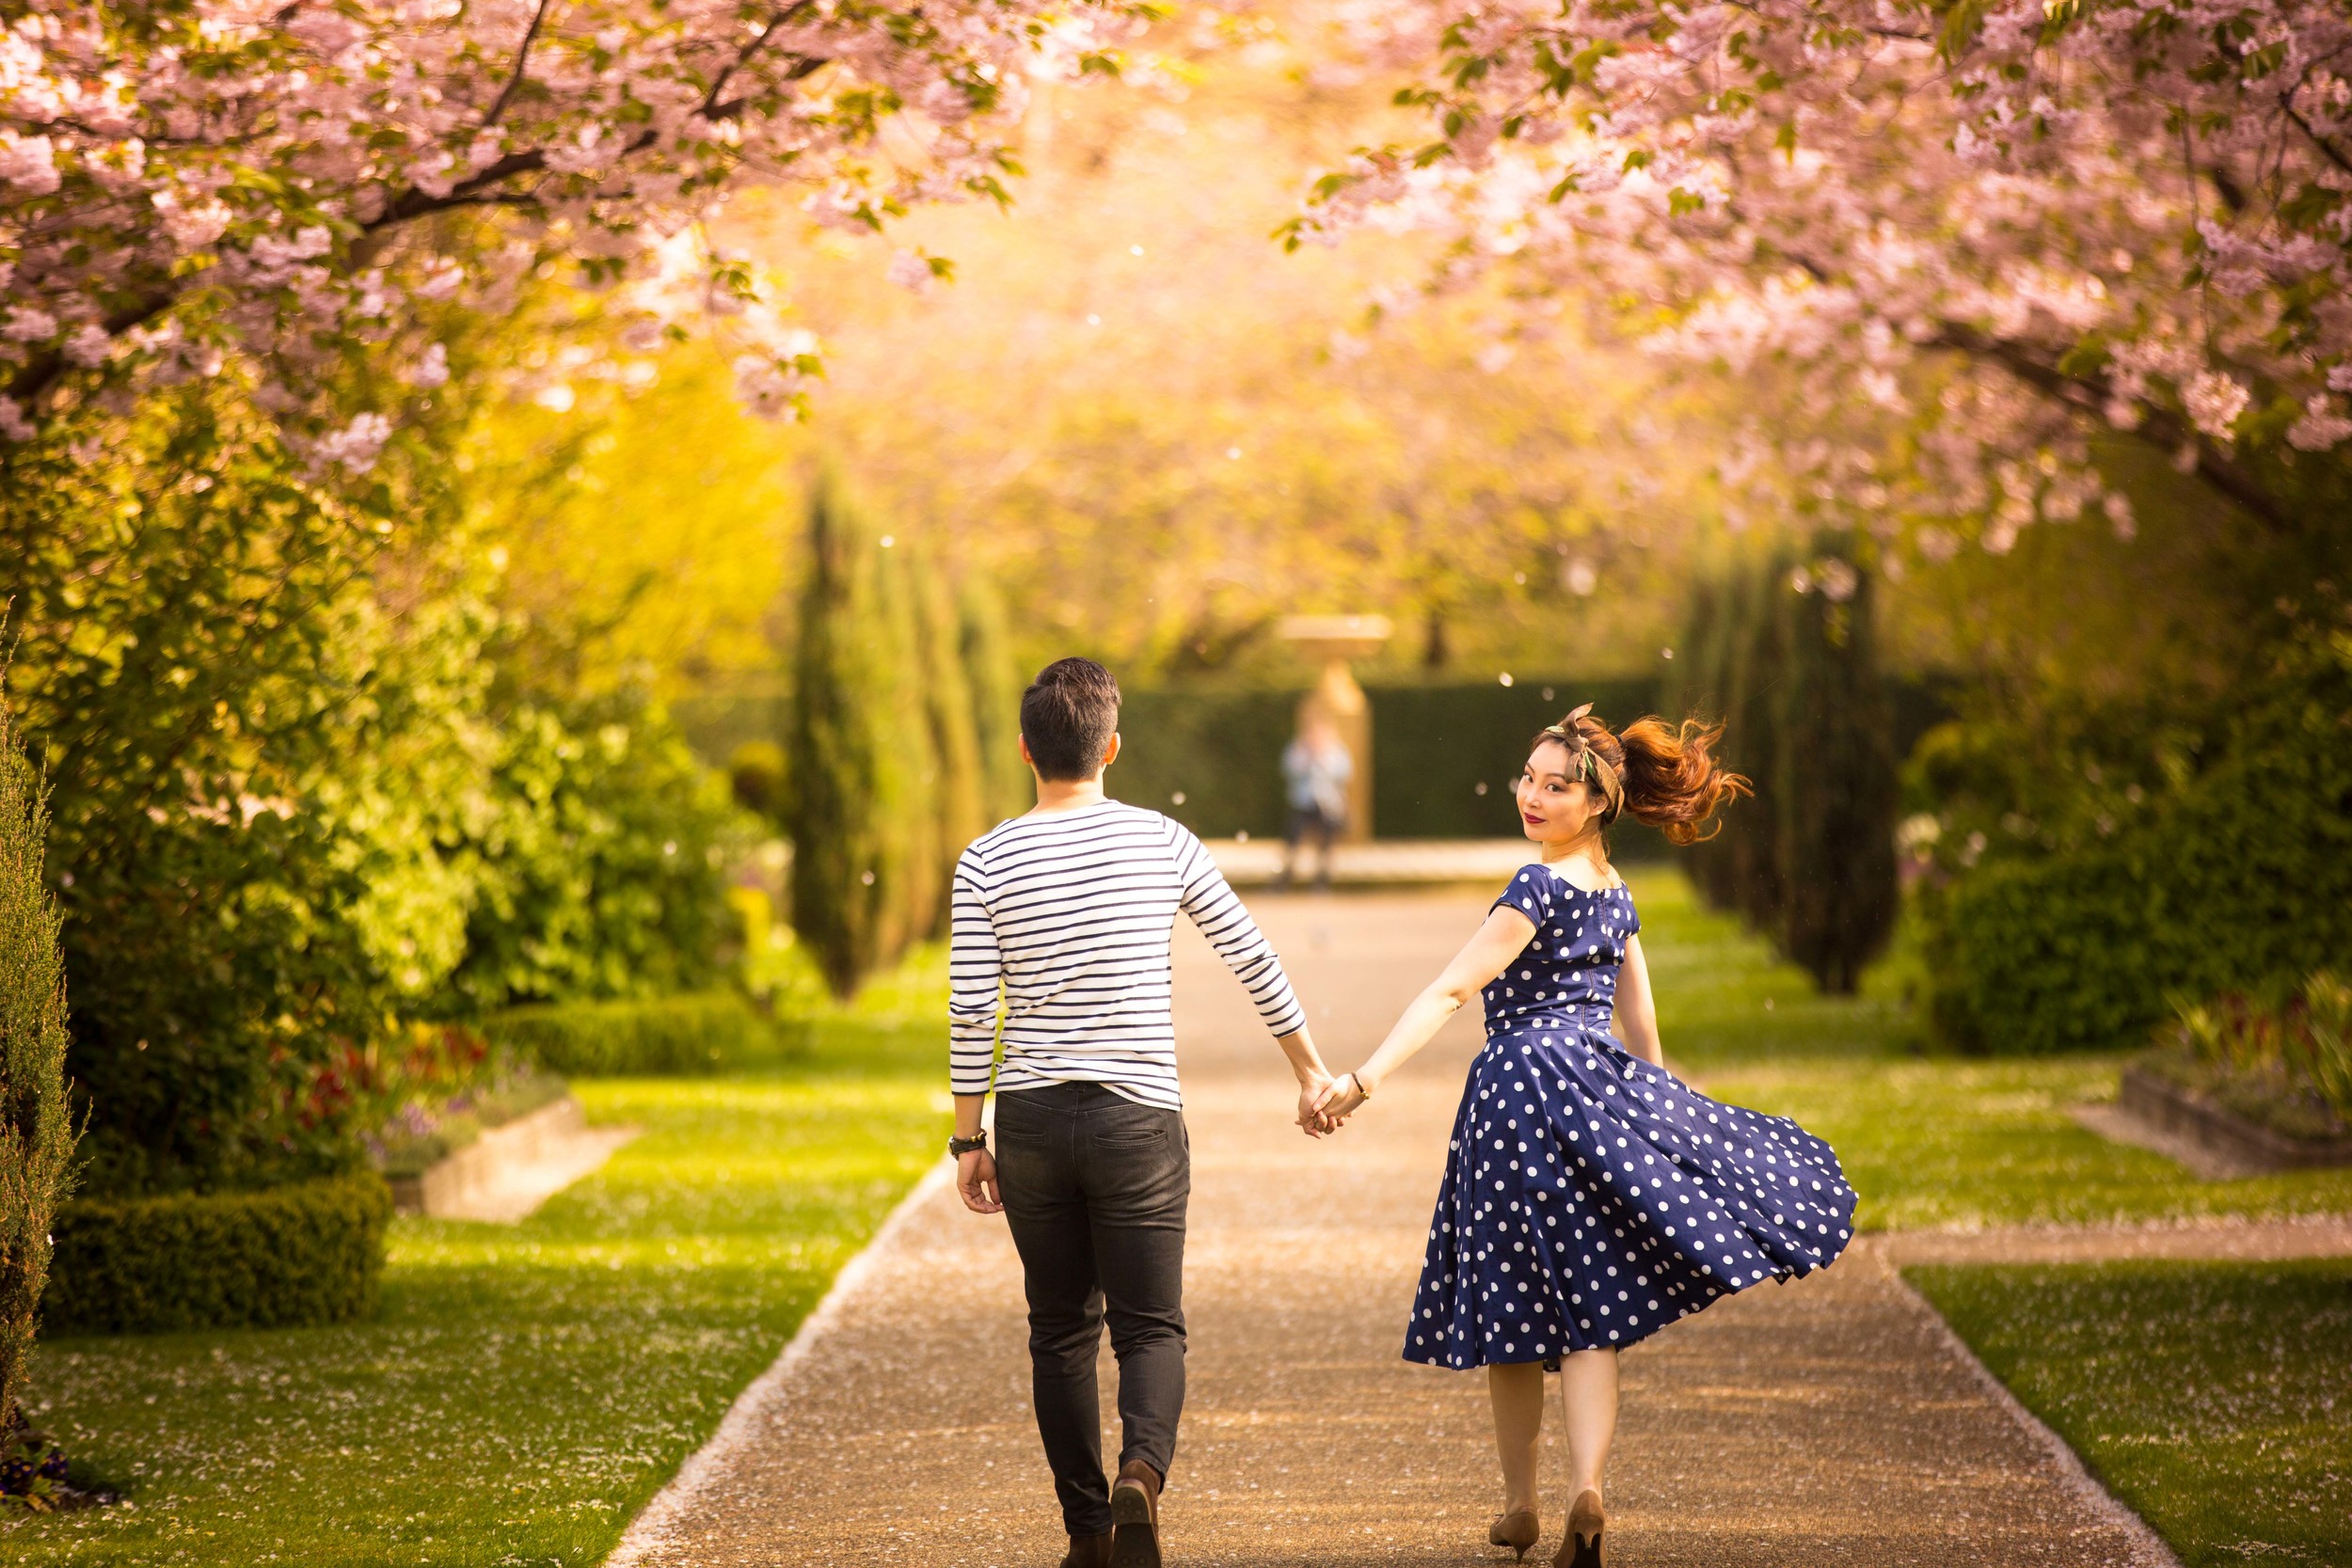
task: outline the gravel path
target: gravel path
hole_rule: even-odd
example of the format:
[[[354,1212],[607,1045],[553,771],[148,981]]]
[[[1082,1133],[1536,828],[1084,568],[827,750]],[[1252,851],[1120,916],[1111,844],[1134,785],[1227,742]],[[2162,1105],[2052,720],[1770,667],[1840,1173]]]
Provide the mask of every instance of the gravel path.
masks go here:
[[[1191,1390],[1166,1521],[1175,1565],[1469,1564],[1511,1560],[1484,1542],[1497,1490],[1482,1380],[1404,1364],[1396,1353],[1462,1070],[1478,1042],[1475,1022],[1461,1019],[1337,1141],[1313,1144],[1289,1126],[1288,1079],[1241,992],[1186,928],[1179,947],[1179,1020],[1196,1165],[1188,1275]],[[1866,1248],[1808,1281],[1733,1297],[1626,1354],[1624,1417],[1609,1490],[1617,1561],[1627,1568],[1802,1564],[2165,1565],[2171,1558],[1998,1388],[1889,1267],[1883,1248]],[[640,1520],[612,1561],[702,1567],[872,1562],[1026,1568],[1057,1561],[1062,1539],[1030,1414],[1017,1264],[1001,1223],[970,1216],[936,1179],[913,1196],[776,1368],[740,1401],[717,1439]],[[1478,919],[1484,900],[1456,894],[1252,900],[1292,972],[1329,1057],[1354,1062]],[[1545,1555],[1565,1498],[1547,1498]]]

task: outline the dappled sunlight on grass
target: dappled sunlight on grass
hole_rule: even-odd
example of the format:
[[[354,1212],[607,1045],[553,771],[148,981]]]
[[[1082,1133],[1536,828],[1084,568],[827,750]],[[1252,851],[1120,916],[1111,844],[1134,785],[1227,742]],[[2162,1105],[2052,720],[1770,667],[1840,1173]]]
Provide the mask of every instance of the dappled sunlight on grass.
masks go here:
[[[586,1081],[576,1086],[593,1120],[644,1129],[607,1167],[516,1227],[404,1219],[396,1224],[380,1320],[331,1329],[63,1340],[41,1347],[34,1375],[43,1418],[78,1459],[133,1497],[129,1507],[30,1522],[0,1534],[0,1560],[85,1563],[593,1563],[608,1551],[626,1523],[768,1362],[899,1195],[935,1156],[947,1121],[940,1101],[945,1031],[820,1025],[799,1058],[761,1074],[711,1079]]]
[[[2352,1563],[2352,1259],[2275,1263],[2136,1262],[2025,1267],[1919,1268],[1907,1273],[1999,1377],[2077,1451],[2101,1481],[2162,1532],[2188,1568],[2249,1560],[2316,1566]]]

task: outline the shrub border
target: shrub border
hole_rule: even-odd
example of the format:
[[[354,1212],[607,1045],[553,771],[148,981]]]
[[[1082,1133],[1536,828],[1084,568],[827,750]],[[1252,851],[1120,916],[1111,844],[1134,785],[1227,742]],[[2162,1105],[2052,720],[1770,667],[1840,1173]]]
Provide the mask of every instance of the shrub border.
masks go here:
[[[342,1323],[372,1316],[376,1308],[392,1204],[389,1188],[371,1171],[253,1191],[73,1201],[61,1207],[54,1229],[56,1250],[41,1307],[43,1334],[148,1333],[218,1327],[287,1327]]]

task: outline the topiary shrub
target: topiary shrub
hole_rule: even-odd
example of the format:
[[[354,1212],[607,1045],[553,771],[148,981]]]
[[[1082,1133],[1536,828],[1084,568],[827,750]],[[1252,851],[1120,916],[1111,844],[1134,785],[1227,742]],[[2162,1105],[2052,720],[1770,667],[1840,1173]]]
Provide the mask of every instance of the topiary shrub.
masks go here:
[[[725,1071],[778,1049],[778,1031],[735,991],[714,991],[656,999],[542,1005],[506,1010],[485,1021],[484,1031],[494,1042],[528,1055],[551,1071],[570,1076],[687,1075]]]
[[[69,1202],[57,1213],[50,1279],[41,1306],[43,1327],[52,1335],[169,1331],[218,1327],[286,1327],[347,1322],[372,1316],[376,1307],[392,1197],[379,1176],[363,1172],[255,1191]]]

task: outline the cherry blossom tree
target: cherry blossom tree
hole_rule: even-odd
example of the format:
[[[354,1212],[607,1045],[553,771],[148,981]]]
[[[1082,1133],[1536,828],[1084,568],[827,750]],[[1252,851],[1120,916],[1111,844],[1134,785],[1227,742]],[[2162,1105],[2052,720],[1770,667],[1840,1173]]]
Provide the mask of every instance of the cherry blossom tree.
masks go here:
[[[501,311],[523,281],[574,262],[587,282],[626,287],[616,305],[641,349],[695,309],[726,318],[740,389],[755,408],[791,411],[815,367],[813,341],[766,315],[755,269],[707,244],[702,225],[731,191],[753,180],[801,183],[818,220],[871,230],[916,201],[1005,197],[1006,129],[1018,119],[1029,75],[1115,70],[1113,46],[1144,11],[1127,0],[20,0],[0,10],[0,434],[26,440],[71,410],[238,369],[318,465],[364,472],[392,428],[402,387],[424,393],[449,375],[447,352],[429,328],[437,306]],[[329,395],[358,361],[370,370],[359,394]]]
[[[2327,0],[1399,0],[1347,19],[1377,60],[1419,63],[1422,79],[1399,97],[1435,120],[1427,144],[1365,149],[1317,186],[1291,235],[1326,241],[1363,222],[1442,229],[1453,240],[1448,277],[1502,267],[1537,293],[1601,296],[1619,325],[1667,355],[1762,377],[1784,394],[1735,446],[1725,477],[1770,468],[1799,493],[1837,501],[1938,557],[1969,536],[2001,553],[2030,522],[2101,514],[2128,533],[2132,513],[2091,459],[2119,436],[2153,445],[2275,535],[2311,534],[2344,496],[2352,388],[2352,13]]]

